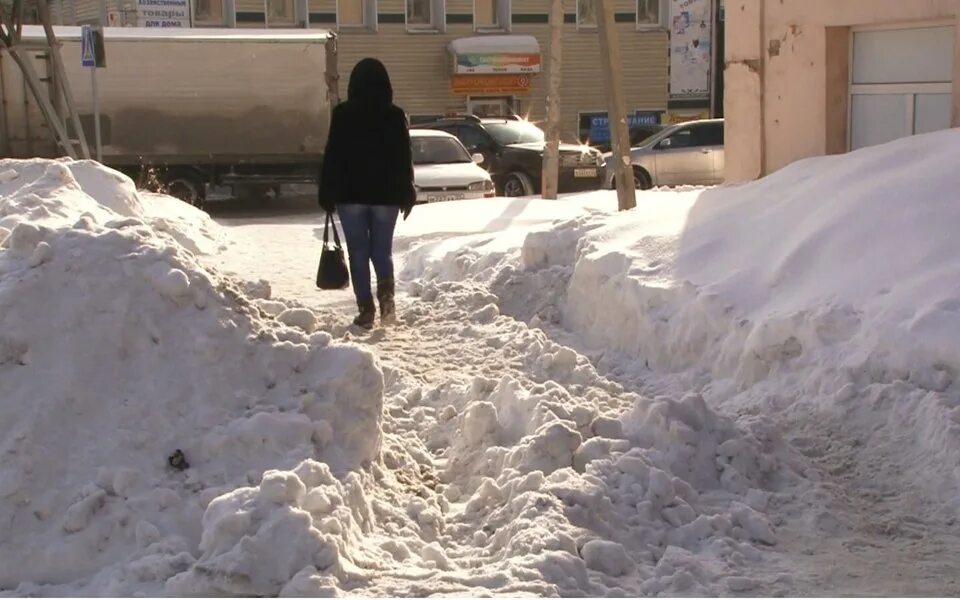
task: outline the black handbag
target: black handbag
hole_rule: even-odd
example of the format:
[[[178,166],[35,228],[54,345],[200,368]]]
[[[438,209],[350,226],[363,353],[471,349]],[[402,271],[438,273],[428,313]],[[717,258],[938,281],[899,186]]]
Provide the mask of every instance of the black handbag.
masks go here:
[[[316,278],[316,286],[321,289],[328,290],[344,289],[349,286],[349,274],[338,232],[331,213],[327,212],[326,218],[321,255]],[[334,245],[329,245],[329,231],[332,227],[333,231]]]

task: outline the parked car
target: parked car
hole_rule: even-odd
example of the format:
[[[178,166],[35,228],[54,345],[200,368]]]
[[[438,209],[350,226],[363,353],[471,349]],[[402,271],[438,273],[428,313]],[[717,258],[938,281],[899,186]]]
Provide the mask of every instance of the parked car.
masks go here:
[[[442,130],[456,136],[470,152],[482,154],[483,158],[481,165],[489,171],[499,194],[514,197],[540,193],[543,155],[545,144],[545,133],[534,124],[518,118],[480,118],[472,115],[445,118],[419,127]],[[561,144],[560,149],[561,156],[558,186],[560,192],[586,191],[599,189],[602,182],[602,154],[596,149],[578,144]]]
[[[639,145],[631,149],[630,154],[637,189],[648,189],[655,186],[696,185],[712,185],[722,183],[724,179],[724,140],[723,119],[712,119],[687,122],[671,126],[645,140]],[[612,161],[606,160],[604,170],[604,189],[615,189],[615,175]],[[604,156],[609,159],[610,153]]]
[[[641,145],[648,138],[660,132],[668,126],[662,125],[652,125],[644,124],[629,128],[629,132],[630,144],[631,148]],[[588,139],[587,143],[594,147],[603,153],[610,153],[612,150],[612,142],[608,140],[602,143],[594,143]]]
[[[477,164],[483,159],[482,155],[471,156],[460,141],[451,134],[437,130],[412,129],[410,133],[414,168],[414,175],[418,203],[425,203],[491,197],[495,196],[495,187],[489,173]]]

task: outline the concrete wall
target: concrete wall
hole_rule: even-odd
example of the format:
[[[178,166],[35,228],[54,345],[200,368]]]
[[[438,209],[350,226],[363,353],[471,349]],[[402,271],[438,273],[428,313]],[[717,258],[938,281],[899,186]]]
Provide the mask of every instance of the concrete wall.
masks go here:
[[[725,94],[724,111],[726,122],[726,174],[728,182],[758,178],[801,158],[846,151],[848,72],[850,33],[852,27],[937,22],[957,25],[956,32],[960,38],[960,0],[726,0]],[[954,58],[953,126],[960,126],[960,58]],[[960,56],[959,40],[954,55]]]

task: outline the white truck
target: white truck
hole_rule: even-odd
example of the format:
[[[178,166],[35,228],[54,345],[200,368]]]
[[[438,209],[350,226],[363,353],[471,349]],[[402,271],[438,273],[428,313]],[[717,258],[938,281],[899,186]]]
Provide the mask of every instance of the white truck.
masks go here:
[[[142,181],[147,172],[173,195],[200,205],[210,185],[262,191],[289,183],[316,183],[328,132],[331,103],[337,99],[335,36],[324,30],[245,30],[109,28],[104,30],[105,68],[97,69],[97,93],[100,116],[103,163]],[[21,158],[63,156],[17,64],[0,51],[0,156]],[[81,28],[56,26],[55,31],[73,98],[91,153],[95,156],[94,119],[91,72],[81,64]],[[41,27],[25,25],[19,47],[28,56],[55,105],[64,103],[53,84],[55,73],[47,40]],[[68,117],[64,123],[72,139],[79,138]]]

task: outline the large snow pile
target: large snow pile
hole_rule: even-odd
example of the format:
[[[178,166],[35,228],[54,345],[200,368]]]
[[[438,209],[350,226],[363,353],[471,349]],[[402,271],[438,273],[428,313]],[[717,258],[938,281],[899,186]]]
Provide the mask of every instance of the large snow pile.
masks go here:
[[[476,280],[492,288],[507,314],[574,333],[578,345],[602,367],[624,377],[639,377],[633,366],[639,364],[661,372],[686,372],[710,393],[713,406],[749,407],[773,403],[798,415],[821,409],[841,414],[873,444],[888,444],[925,485],[941,486],[944,498],[957,508],[960,453],[960,424],[956,380],[960,367],[960,239],[954,231],[960,220],[960,174],[953,163],[960,150],[960,132],[952,130],[902,140],[844,155],[803,160],[758,182],[710,189],[639,194],[637,210],[603,215],[596,212],[599,196],[586,197],[587,213],[550,226],[529,226],[522,244],[490,251],[491,238],[478,230],[458,246],[451,240],[420,243],[408,256],[404,278],[435,280]],[[616,198],[606,197],[611,211]]]
[[[316,331],[310,313],[279,315],[295,328],[265,316],[232,282],[200,267],[193,251],[215,238],[215,227],[187,206],[158,221],[127,178],[91,162],[0,161],[0,566],[0,587],[30,593],[31,584],[71,584],[65,592],[116,595],[184,590],[203,593],[230,588],[226,581],[245,581],[252,593],[269,592],[273,583],[287,581],[303,564],[324,565],[337,561],[337,539],[292,504],[296,501],[322,506],[316,490],[331,484],[349,494],[357,475],[346,475],[373,460],[379,451],[383,379],[370,354],[356,347],[333,344],[329,334]],[[296,549],[312,553],[304,558],[283,551],[296,534],[313,540]],[[167,463],[178,449],[186,459],[185,470]],[[181,228],[178,220],[201,223]],[[178,239],[191,240],[189,250]]]

